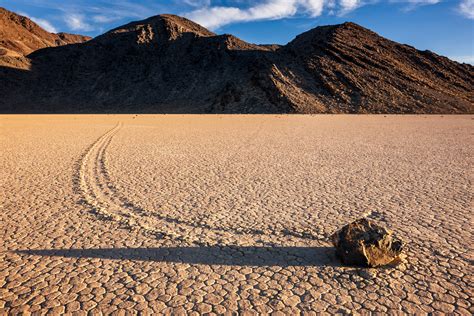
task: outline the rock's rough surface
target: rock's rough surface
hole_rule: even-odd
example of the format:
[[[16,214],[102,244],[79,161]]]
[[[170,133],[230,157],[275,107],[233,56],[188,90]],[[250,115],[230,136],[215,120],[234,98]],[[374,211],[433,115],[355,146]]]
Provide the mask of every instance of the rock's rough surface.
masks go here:
[[[337,250],[337,254],[344,264],[361,266],[376,267],[385,265],[397,260],[403,249],[403,242],[393,235],[391,231],[381,226],[366,218],[361,218],[345,226],[340,230],[335,233],[332,237],[333,243]]]

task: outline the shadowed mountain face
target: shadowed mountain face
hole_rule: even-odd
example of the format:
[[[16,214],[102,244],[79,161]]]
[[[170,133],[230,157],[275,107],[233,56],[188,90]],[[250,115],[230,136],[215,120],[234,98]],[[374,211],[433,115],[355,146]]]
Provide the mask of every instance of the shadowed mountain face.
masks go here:
[[[13,113],[289,113],[473,113],[474,67],[466,64],[460,64],[430,52],[422,52],[408,46],[395,43],[353,23],[316,28],[301,35],[285,46],[249,44],[231,35],[217,35],[186,19],[171,15],[161,15],[120,27],[85,43],[38,50],[28,56],[31,67],[28,71],[12,68],[0,67],[0,112]]]
[[[43,29],[28,18],[11,12],[0,7],[0,66],[7,66],[19,68],[29,68],[29,60],[25,56],[36,50],[48,47],[52,47],[76,43],[81,43],[91,39],[90,37],[64,33],[50,33]]]

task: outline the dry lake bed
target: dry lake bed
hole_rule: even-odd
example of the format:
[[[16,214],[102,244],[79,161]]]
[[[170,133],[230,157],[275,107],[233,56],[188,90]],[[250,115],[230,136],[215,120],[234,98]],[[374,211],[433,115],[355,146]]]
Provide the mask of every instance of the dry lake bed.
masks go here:
[[[474,116],[356,116],[200,115],[3,116],[0,121],[0,314],[25,312],[78,313],[140,312],[145,314],[262,313],[290,314],[391,312],[400,313],[455,313],[469,315],[473,313],[473,200]],[[341,266],[328,239],[332,232],[349,222],[367,214],[376,221],[392,228],[406,243],[406,261],[395,267],[368,269]]]

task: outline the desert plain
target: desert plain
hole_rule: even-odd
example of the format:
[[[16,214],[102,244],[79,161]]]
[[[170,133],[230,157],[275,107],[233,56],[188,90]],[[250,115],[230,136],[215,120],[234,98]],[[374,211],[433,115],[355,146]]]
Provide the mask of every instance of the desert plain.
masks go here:
[[[0,314],[36,313],[117,314],[252,314],[273,313],[282,315],[332,313],[440,313],[473,314],[473,205],[474,117],[470,115],[453,116],[427,115],[408,116],[382,115],[34,115],[3,115],[0,119]],[[344,267],[335,256],[328,236],[343,225],[364,215],[394,230],[406,243],[406,259],[398,265],[375,269]]]

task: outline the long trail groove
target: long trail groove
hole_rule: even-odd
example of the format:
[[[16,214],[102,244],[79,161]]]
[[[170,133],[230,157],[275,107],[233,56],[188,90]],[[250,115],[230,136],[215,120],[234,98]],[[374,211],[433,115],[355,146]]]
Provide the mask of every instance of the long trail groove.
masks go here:
[[[130,230],[138,229],[143,232],[157,237],[179,241],[197,245],[211,245],[203,240],[219,240],[223,233],[231,233],[237,235],[266,235],[283,237],[289,235],[301,239],[321,240],[322,236],[309,232],[299,233],[291,232],[291,229],[278,230],[274,228],[266,232],[260,230],[248,228],[233,228],[219,227],[215,222],[216,217],[227,216],[223,214],[209,214],[207,219],[213,220],[213,225],[199,221],[189,221],[164,215],[156,210],[152,212],[136,205],[117,189],[110,177],[106,152],[115,135],[123,128],[123,123],[118,122],[114,127],[102,135],[85,150],[77,163],[76,173],[74,177],[74,186],[81,196],[82,203],[88,206],[91,212],[101,219],[116,222]],[[202,238],[204,233],[207,238]]]

